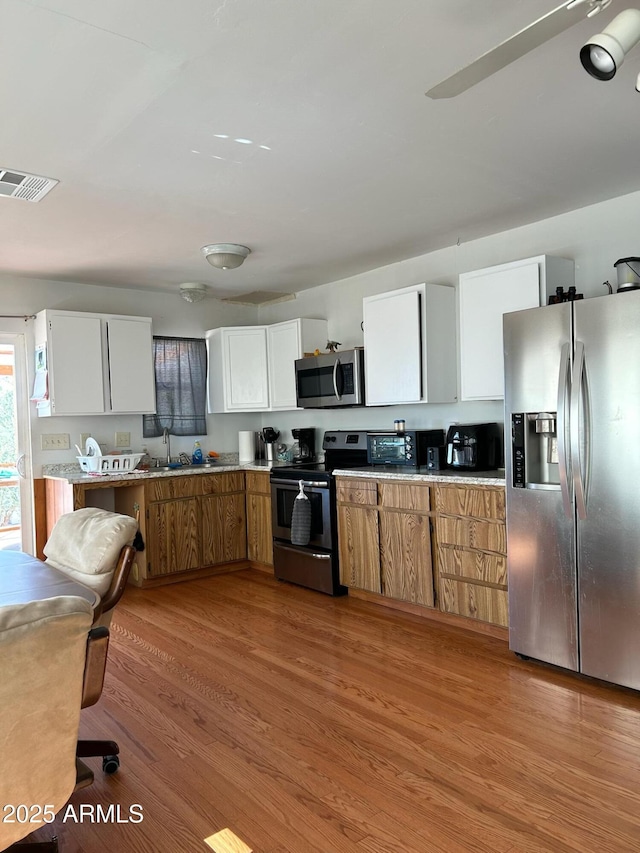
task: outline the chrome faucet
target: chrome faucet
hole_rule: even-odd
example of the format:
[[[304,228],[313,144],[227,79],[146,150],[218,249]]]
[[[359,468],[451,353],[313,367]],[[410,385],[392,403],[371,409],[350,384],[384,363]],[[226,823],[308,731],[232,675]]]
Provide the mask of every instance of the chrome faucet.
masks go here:
[[[163,444],[166,444],[167,448],[167,465],[170,465],[171,463],[170,440],[169,429],[165,427],[163,430]]]

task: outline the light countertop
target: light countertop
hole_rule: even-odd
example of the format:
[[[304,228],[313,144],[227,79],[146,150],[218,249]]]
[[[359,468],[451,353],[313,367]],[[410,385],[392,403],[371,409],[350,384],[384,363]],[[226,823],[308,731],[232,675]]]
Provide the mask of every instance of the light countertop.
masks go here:
[[[445,470],[429,473],[425,470],[410,470],[399,468],[391,471],[381,465],[380,468],[369,469],[337,469],[333,471],[334,475],[355,478],[365,478],[427,482],[439,482],[453,484],[506,486],[504,469],[485,472]]]
[[[207,464],[200,467],[187,467],[168,470],[160,470],[156,469],[142,470],[135,469],[130,472],[115,472],[111,474],[88,474],[69,466],[55,466],[61,469],[69,468],[72,470],[54,470],[54,466],[43,473],[44,478],[60,480],[75,485],[95,486],[111,483],[125,485],[130,482],[169,477],[196,476],[229,472],[246,471],[270,471],[272,467],[282,467],[291,463],[256,461],[251,463],[229,464],[225,463]]]
[[[52,466],[42,475],[47,479],[61,480],[71,485],[97,486],[111,483],[123,485],[136,481],[170,477],[197,476],[208,474],[243,471],[256,471],[269,472],[272,468],[289,467],[291,463],[256,461],[247,463],[222,463],[204,465],[200,467],[188,467],[165,470],[152,469],[145,471],[136,469],[129,473],[119,472],[108,474],[87,474],[71,466]],[[464,472],[452,470],[445,470],[429,473],[425,470],[405,469],[398,467],[393,470],[383,466],[372,468],[334,469],[334,475],[340,477],[398,480],[404,481],[457,483],[467,485],[486,485],[505,486],[505,474],[504,469],[486,472]]]

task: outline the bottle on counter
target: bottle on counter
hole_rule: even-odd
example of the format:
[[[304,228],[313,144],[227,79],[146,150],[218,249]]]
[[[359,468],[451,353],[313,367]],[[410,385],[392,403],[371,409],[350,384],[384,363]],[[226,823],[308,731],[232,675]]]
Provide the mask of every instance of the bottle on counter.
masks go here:
[[[199,464],[203,462],[203,455],[200,443],[197,439],[194,443],[192,457],[192,463]]]

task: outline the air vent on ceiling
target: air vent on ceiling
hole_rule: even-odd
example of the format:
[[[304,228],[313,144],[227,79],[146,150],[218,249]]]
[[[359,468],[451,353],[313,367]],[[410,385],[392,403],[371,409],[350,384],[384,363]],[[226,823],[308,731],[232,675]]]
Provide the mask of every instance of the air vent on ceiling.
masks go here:
[[[58,180],[15,171],[0,167],[0,195],[32,202],[38,202],[57,184]]]

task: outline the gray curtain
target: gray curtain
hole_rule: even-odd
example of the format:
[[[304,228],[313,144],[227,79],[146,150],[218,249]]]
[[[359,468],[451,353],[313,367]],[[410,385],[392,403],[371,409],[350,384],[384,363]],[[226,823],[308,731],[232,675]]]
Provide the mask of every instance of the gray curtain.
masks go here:
[[[206,390],[207,364],[206,343],[204,339],[164,337],[153,337],[156,392],[156,414],[143,416],[143,437],[160,437],[166,427],[172,435],[206,435]]]

